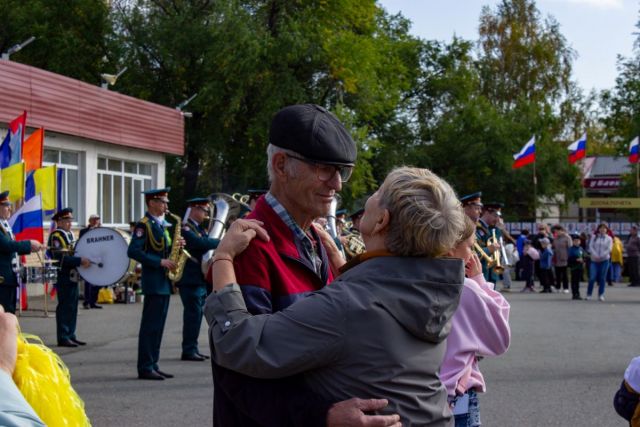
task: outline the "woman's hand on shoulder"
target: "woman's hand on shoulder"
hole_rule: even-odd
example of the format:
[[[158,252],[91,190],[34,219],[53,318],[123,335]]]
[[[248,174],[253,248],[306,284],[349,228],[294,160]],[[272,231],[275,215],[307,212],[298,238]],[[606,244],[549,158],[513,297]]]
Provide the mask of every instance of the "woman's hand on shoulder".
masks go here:
[[[263,222],[253,219],[239,219],[234,221],[225,234],[224,238],[222,239],[215,252],[217,256],[224,256],[232,259],[246,249],[251,241],[257,237],[267,242],[270,240],[267,231],[262,227]]]

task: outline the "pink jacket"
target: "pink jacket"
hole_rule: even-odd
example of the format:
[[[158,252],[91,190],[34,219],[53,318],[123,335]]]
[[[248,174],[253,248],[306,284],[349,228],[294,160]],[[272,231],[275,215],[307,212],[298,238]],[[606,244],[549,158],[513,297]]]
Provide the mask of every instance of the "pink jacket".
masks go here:
[[[452,320],[452,328],[447,341],[447,347],[440,373],[440,377],[447,390],[449,396],[459,395],[473,388],[478,392],[485,392],[485,382],[478,366],[478,357],[501,355],[507,351],[510,341],[509,313],[510,305],[502,295],[493,289],[494,285],[485,281],[481,274],[471,279],[465,278],[463,290],[461,294],[459,306]]]

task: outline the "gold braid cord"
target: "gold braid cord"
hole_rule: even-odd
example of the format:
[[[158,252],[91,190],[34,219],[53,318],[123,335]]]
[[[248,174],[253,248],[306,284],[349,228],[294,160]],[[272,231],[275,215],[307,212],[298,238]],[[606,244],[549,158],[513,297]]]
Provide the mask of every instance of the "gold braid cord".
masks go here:
[[[165,248],[165,244],[164,233],[160,242],[155,239],[152,228],[151,223],[145,217],[142,221],[145,226],[147,230],[148,239],[147,239],[150,244],[152,249],[157,252],[162,252]]]

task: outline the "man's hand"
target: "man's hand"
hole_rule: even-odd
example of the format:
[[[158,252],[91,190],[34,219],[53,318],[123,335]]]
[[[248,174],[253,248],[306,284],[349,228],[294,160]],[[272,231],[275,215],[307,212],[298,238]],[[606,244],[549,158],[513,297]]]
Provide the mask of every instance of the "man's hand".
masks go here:
[[[86,268],[90,267],[91,263],[91,260],[87,258],[83,257],[81,259],[81,266]]]
[[[168,259],[161,259],[160,263],[161,267],[163,267],[169,270],[173,270],[177,267],[176,263]]]
[[[5,313],[3,307],[0,305],[0,369],[6,371],[9,375],[13,375],[17,358],[17,343],[18,323],[16,317],[10,313]]]
[[[395,414],[391,415],[366,415],[365,412],[378,410],[387,406],[389,402],[385,399],[365,399],[353,398],[348,400],[339,402],[333,405],[329,410],[327,414],[327,427],[402,427],[399,415]]]
[[[31,252],[37,252],[41,250],[42,250],[43,246],[41,243],[36,240],[30,240],[31,250]]]

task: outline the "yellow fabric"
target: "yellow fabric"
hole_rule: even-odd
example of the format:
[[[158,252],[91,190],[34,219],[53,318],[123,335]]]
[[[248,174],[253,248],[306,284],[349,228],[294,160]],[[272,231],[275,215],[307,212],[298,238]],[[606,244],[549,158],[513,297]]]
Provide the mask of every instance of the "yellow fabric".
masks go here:
[[[621,241],[618,237],[614,237],[613,239],[613,243],[611,255],[611,262],[616,262],[622,265],[623,263],[623,245]]]
[[[114,303],[114,295],[112,289],[109,287],[101,287],[98,293],[97,299],[97,303],[110,304]]]
[[[10,191],[9,200],[13,203],[24,198],[25,190],[25,166],[24,162],[20,162],[1,170],[0,171],[0,191]]]
[[[85,412],[84,403],[72,387],[70,381],[69,371],[60,357],[42,343],[38,337],[26,334],[20,334],[18,338],[18,347],[16,368],[13,375],[13,380],[27,401],[46,425],[50,427],[63,427],[72,426],[82,427],[91,425]]]
[[[42,197],[42,209],[45,211],[57,211],[57,165],[53,165],[35,170],[33,176],[35,187],[35,194],[41,193]]]

